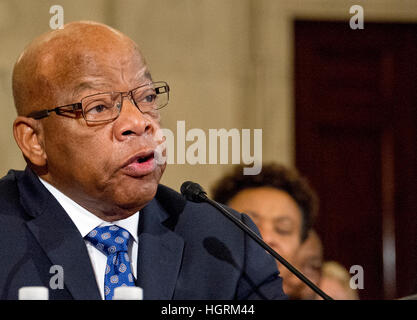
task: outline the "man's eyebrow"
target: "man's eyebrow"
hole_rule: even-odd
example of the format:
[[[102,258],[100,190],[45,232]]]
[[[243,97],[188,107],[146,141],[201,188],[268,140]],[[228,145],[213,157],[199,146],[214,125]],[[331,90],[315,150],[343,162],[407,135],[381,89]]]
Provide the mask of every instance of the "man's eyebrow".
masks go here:
[[[80,82],[74,89],[73,92],[73,98],[76,98],[81,92],[85,90],[92,89],[97,90],[97,92],[108,92],[113,90],[108,89],[111,87],[111,83],[109,83],[100,79],[101,80],[88,80]],[[143,76],[139,77],[139,81],[142,79],[152,81],[152,77],[150,72],[147,68],[146,70],[143,74]]]

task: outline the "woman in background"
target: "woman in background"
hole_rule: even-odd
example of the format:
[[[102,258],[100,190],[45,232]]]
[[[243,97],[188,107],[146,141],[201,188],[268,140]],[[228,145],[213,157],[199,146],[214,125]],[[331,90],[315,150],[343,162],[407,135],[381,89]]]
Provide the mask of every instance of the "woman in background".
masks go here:
[[[223,203],[240,212],[248,214],[256,224],[265,242],[292,264],[295,264],[296,252],[307,237],[317,210],[317,197],[305,178],[300,175],[297,171],[278,164],[271,163],[263,165],[261,173],[257,175],[243,175],[243,166],[237,166],[232,173],[219,180],[212,190],[212,197],[218,202]],[[291,298],[298,296],[296,292],[298,284],[295,288],[289,280],[291,273],[277,262],[283,281],[284,292]]]
[[[350,283],[351,275],[340,263],[333,261],[328,261],[323,264],[322,271],[322,275],[319,287],[335,300],[358,300],[359,298],[358,294],[356,290],[351,288]]]

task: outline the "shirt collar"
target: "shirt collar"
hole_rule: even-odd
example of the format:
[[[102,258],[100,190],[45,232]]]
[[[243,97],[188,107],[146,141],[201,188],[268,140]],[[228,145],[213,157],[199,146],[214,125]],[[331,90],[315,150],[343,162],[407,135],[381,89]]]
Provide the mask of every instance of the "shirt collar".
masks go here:
[[[69,216],[81,234],[83,238],[91,231],[98,226],[117,225],[127,230],[133,238],[135,242],[138,242],[138,233],[139,211],[127,218],[111,222],[108,222],[103,220],[81,206],[49,183],[39,177],[41,182],[56,199],[60,204]]]

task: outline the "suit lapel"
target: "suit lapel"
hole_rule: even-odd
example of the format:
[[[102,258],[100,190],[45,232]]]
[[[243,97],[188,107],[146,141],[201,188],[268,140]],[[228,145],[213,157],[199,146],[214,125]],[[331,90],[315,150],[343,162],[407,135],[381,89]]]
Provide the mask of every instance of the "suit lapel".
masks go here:
[[[181,265],[184,246],[184,240],[173,231],[178,216],[182,211],[182,207],[175,208],[175,199],[171,198],[170,205],[164,206],[167,204],[161,196],[165,189],[163,186],[160,186],[156,197],[140,213],[139,231],[138,274],[137,285],[143,289],[145,299],[150,300],[160,299],[165,300],[172,299]],[[181,198],[179,204],[184,203],[184,199]]]
[[[101,298],[86,247],[81,235],[72,221],[57,201],[42,184],[33,172],[27,168],[18,182],[21,204],[33,219],[26,222],[28,228],[53,264],[62,266],[64,271],[64,283],[74,299],[94,300]],[[137,283],[144,291],[144,298],[149,300],[164,299],[172,299],[181,265],[184,246],[184,239],[174,232],[177,220],[185,205],[185,200],[177,193],[165,187],[160,185],[156,196],[141,212],[139,221],[138,248],[138,278]]]
[[[18,181],[21,203],[33,219],[26,222],[27,226],[52,263],[63,267],[64,275],[64,284],[70,292],[74,299],[101,299],[91,264],[86,247],[81,235],[72,221],[57,201],[46,189],[31,170],[27,168],[22,178]]]

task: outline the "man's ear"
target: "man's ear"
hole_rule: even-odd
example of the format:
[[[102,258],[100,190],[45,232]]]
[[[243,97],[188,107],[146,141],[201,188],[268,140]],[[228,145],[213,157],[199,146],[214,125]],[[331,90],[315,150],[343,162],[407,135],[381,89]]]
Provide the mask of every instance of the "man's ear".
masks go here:
[[[41,167],[46,165],[47,156],[44,147],[44,140],[43,131],[41,126],[38,121],[34,119],[21,116],[18,116],[15,120],[13,124],[13,131],[14,137],[24,156],[33,164],[37,166]]]

